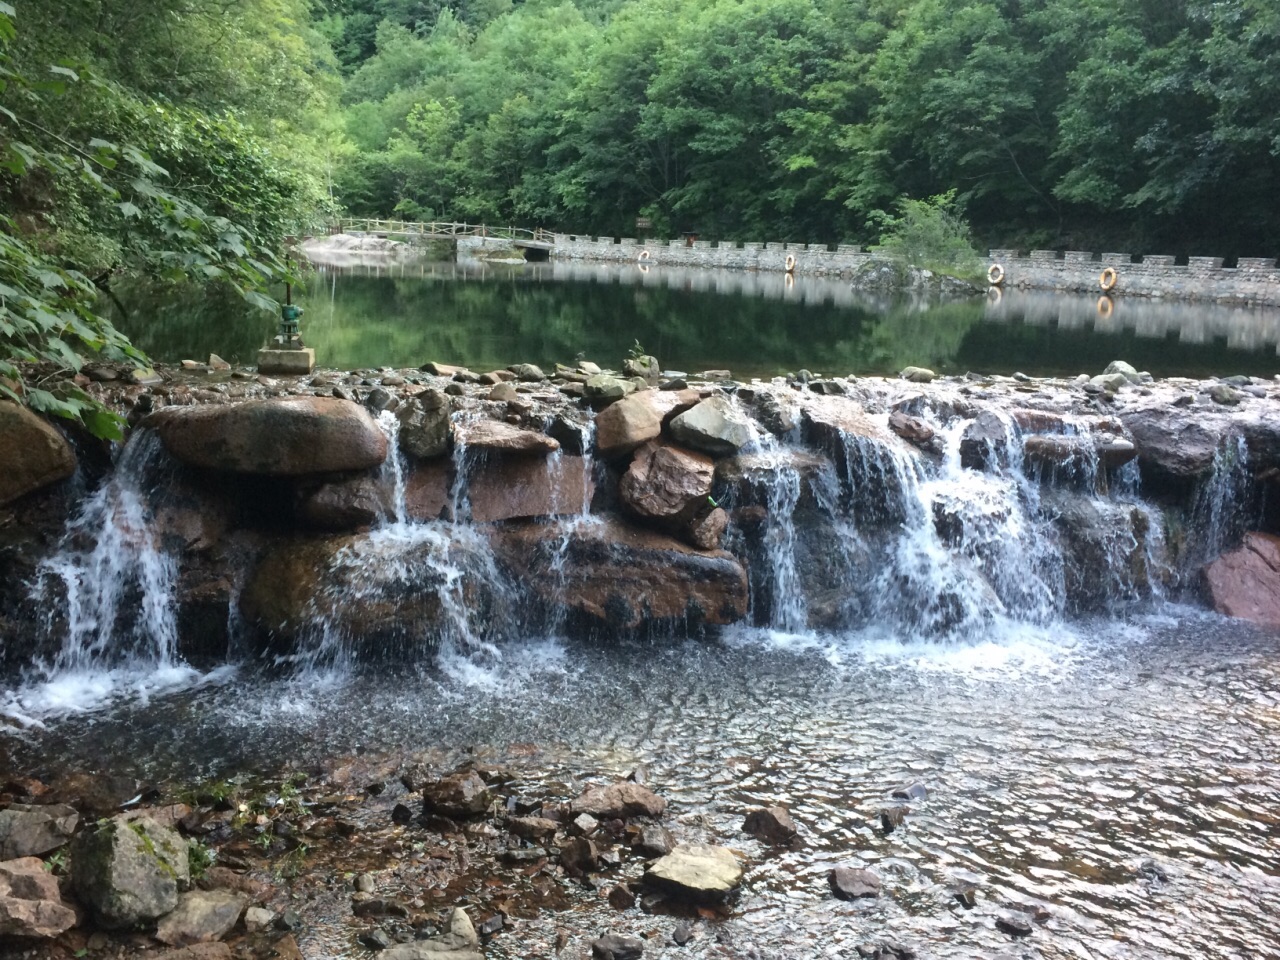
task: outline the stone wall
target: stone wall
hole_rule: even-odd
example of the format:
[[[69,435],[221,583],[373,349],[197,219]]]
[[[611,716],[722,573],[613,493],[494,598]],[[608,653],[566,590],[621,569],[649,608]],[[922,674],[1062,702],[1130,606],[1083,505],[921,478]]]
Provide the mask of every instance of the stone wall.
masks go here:
[[[1113,295],[1186,300],[1210,300],[1229,303],[1280,305],[1280,269],[1273,258],[1241,258],[1234,266],[1224,266],[1223,257],[1193,257],[1183,264],[1171,255],[1149,255],[1139,258],[1127,253],[1037,250],[1023,256],[1013,249],[990,250],[990,263],[1001,265],[1005,272],[1004,285],[1053,291],[1101,294],[1100,273],[1109,266],[1118,272]],[[720,241],[649,240],[557,234],[551,258],[563,261],[586,261],[775,272],[785,275],[788,257],[794,257],[794,275],[849,277],[875,257],[856,245]]]
[[[1103,294],[1099,277],[1108,266],[1116,271],[1117,278],[1112,295],[1188,300],[1210,300],[1229,303],[1280,305],[1280,272],[1274,258],[1241,258],[1234,266],[1226,267],[1221,257],[1193,257],[1181,264],[1171,255],[1149,255],[1138,258],[1128,253],[1095,253],[1079,251],[1034,250],[1023,256],[1019,250],[993,249],[989,253],[991,263],[1000,265],[1005,272],[1004,285],[1033,289]]]
[[[794,257],[794,273],[800,275],[823,276],[850,276],[873,256],[855,245],[840,245],[833,248],[823,244],[695,241],[689,246],[682,240],[648,240],[641,242],[633,238],[592,237],[557,233],[551,258],[561,260],[581,260],[636,264],[769,271],[785,274],[788,257]]]

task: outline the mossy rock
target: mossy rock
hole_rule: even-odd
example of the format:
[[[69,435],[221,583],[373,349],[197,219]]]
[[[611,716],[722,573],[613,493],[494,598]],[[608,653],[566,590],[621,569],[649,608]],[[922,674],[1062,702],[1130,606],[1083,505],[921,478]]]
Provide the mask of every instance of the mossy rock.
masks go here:
[[[80,901],[91,910],[100,924],[109,928],[129,928],[152,921],[177,907],[179,890],[189,883],[188,846],[177,833],[145,817],[130,818],[121,816],[99,822],[83,831],[76,839],[72,849],[72,882]]]

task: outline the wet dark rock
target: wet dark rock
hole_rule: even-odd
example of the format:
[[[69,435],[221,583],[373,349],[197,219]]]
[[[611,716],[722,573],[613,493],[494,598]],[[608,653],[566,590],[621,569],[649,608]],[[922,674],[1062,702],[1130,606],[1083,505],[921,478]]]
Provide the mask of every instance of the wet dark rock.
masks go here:
[[[566,609],[591,624],[619,631],[656,626],[666,621],[682,621],[686,628],[735,622],[746,616],[748,598],[746,573],[738,559],[723,551],[700,552],[665,535],[607,520],[567,532],[564,545],[547,537],[545,528],[539,525],[508,525],[492,533],[495,552],[505,568],[517,573],[539,599],[550,605]]]
[[[901,805],[896,805],[879,810],[879,819],[883,833],[887,835],[891,833],[897,828],[903,825],[906,816],[909,812],[909,808]]]
[[[76,924],[76,915],[74,911],[62,903],[58,880],[37,857],[24,857],[0,861],[0,937],[20,937],[44,939],[56,937]]]
[[[735,855],[727,848],[702,844],[676,846],[671,853],[652,863],[647,867],[644,879],[646,884],[665,893],[695,902],[720,901],[738,888],[745,872]]]
[[[900,799],[918,801],[922,801],[927,800],[929,795],[927,787],[923,783],[915,782],[896,789],[891,794],[894,799]]]
[[[79,813],[72,807],[60,804],[44,805],[13,804],[0,812],[0,862],[43,855],[67,843],[73,835],[79,820]]]
[[[1137,868],[1138,875],[1149,882],[1154,883],[1166,883],[1170,880],[1170,876],[1167,870],[1155,860],[1147,859],[1141,862]]]
[[[236,926],[248,903],[243,896],[227,891],[205,891],[199,890],[181,894],[176,908],[161,919],[157,927],[156,938],[172,947],[221,940]]]
[[[665,391],[678,391],[688,389],[688,380],[682,377],[665,380],[659,385],[659,389]]]
[[[129,821],[119,817],[101,821],[81,831],[72,845],[72,883],[81,902],[91,910],[103,927],[122,928],[153,920],[168,913],[178,905],[178,889],[189,882],[188,846],[177,833],[144,817]]]
[[[507,826],[512,834],[527,839],[543,839],[554,835],[559,828],[559,824],[556,821],[540,817],[518,817],[508,819]]]
[[[276,918],[274,922],[275,929],[287,932],[298,931],[302,929],[302,921],[298,913],[294,910],[290,908],[285,908]]]
[[[503,855],[504,862],[521,864],[526,863],[535,863],[547,857],[548,853],[544,847],[526,847],[528,848],[508,849]]]
[[[382,464],[387,454],[387,440],[366,410],[354,404],[334,398],[290,397],[223,405],[167,407],[148,417],[142,425],[156,429],[169,453],[193,467],[241,473],[289,476],[364,470]]]
[[[865,960],[914,960],[918,955],[915,949],[909,946],[892,941],[884,941],[877,943],[859,945],[856,949],[859,957]]]
[[[0,401],[0,450],[4,450],[4,469],[0,471],[0,506],[73,475],[76,468],[76,458],[69,443],[54,426],[25,407],[8,401]]]
[[[995,922],[997,929],[1014,937],[1022,937],[1029,936],[1034,929],[1031,919],[1027,914],[1013,911],[1006,911],[997,915]]]
[[[772,392],[764,392],[757,399],[755,407],[757,419],[769,432],[779,437],[786,437],[798,429],[800,422],[799,405],[794,399],[785,394],[780,395]]]
[[[877,875],[868,870],[844,866],[840,866],[832,870],[829,876],[829,884],[836,897],[843,900],[879,897],[882,882]]]
[[[572,803],[571,810],[574,815],[586,813],[598,818],[623,818],[635,816],[658,817],[666,810],[667,801],[642,785],[627,781],[622,782],[590,788]]]
[[[994,413],[989,411],[982,411],[965,429],[962,435],[960,445],[960,455],[961,463],[965,468],[982,470],[993,464],[1006,462],[1008,453],[1009,432],[1004,421]]]
[[[395,942],[389,934],[381,928],[374,928],[359,934],[358,941],[364,946],[375,951],[383,951],[393,946]]]
[[[356,894],[352,900],[352,911],[355,916],[364,918],[375,917],[394,917],[403,919],[410,917],[409,909],[404,904],[391,899],[372,897],[365,894]]]
[[[620,884],[609,889],[607,900],[613,908],[619,911],[625,911],[634,907],[636,902],[636,894],[630,887],[624,884]]]
[[[399,425],[398,441],[401,449],[410,456],[422,460],[441,456],[449,450],[452,438],[449,399],[441,390],[430,388],[419,395],[403,402],[396,412]]]
[[[639,960],[644,952],[644,941],[619,934],[608,934],[592,942],[591,947],[593,960]]]
[[[650,858],[656,858],[665,856],[671,852],[675,845],[674,837],[668,829],[659,825],[645,825],[640,831],[633,844],[633,849],[642,856]]]
[[[488,810],[494,797],[482,778],[474,771],[465,771],[453,774],[433,783],[426,784],[423,788],[423,814],[435,814],[453,818],[465,818],[479,816]]]
[[[589,873],[597,868],[599,856],[599,852],[594,842],[584,837],[573,837],[560,847],[560,858],[562,867],[572,876]]]
[[[564,415],[557,415],[552,421],[547,434],[561,443],[561,448],[566,455],[582,456],[587,452],[590,429],[588,425],[576,421]]]
[[[392,406],[395,401],[391,393],[381,387],[376,387],[368,393],[364,400],[364,407],[375,415]]]
[[[402,803],[397,803],[392,811],[392,819],[393,823],[401,825],[409,824],[412,820],[413,816],[411,808]]]
[[[499,931],[503,928],[505,919],[502,913],[497,913],[485,920],[478,926],[477,930],[480,935],[486,937],[491,936]]]
[[[977,887],[972,883],[965,881],[958,881],[953,885],[952,892],[952,897],[966,909],[972,909],[976,906],[977,900]]]
[[[694,930],[688,923],[679,923],[673,931],[671,938],[674,944],[678,946],[684,946],[694,938]]]
[[[365,475],[328,482],[300,492],[297,511],[300,522],[313,529],[327,531],[349,531],[372,525],[386,510],[382,488],[374,478]]]
[[[791,843],[798,835],[798,828],[785,807],[775,806],[773,807],[751,810],[746,816],[743,827],[744,832],[754,836],[766,843],[777,845],[785,845]]]
[[[516,519],[581,513],[584,503],[590,502],[594,489],[592,473],[585,468],[582,457],[564,455],[553,458],[534,457],[522,455],[493,454],[487,457],[482,467],[471,473],[467,490],[471,519],[480,524]]]
[[[1270,627],[1280,626],[1280,537],[1257,532],[1246,533],[1241,547],[1219,557],[1204,568],[1203,576],[1212,605],[1217,612]]]
[[[1193,480],[1209,472],[1227,431],[1226,419],[1220,414],[1207,414],[1183,407],[1171,407],[1163,402],[1137,407],[1130,407],[1120,412],[1120,418],[1133,438],[1145,476],[1149,470],[1158,476],[1182,480]]]

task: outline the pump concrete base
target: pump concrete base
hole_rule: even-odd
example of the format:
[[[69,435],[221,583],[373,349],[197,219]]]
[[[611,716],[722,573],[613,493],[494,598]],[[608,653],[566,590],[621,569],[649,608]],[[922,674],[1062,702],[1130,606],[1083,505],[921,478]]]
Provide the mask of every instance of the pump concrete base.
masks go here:
[[[277,349],[263,348],[258,353],[258,372],[262,374],[285,375],[306,375],[311,373],[315,366],[315,352],[313,348],[291,349]]]

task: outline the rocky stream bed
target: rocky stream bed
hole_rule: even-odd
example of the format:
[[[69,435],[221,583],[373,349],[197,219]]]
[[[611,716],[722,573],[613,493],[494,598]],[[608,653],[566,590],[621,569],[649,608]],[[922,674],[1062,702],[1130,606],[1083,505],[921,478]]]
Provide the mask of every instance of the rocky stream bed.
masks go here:
[[[615,374],[584,362],[547,371],[525,364],[483,373],[442,365],[270,379],[217,361],[142,372],[93,367],[83,382],[131,423],[129,444],[117,450],[0,404],[0,443],[10,467],[0,482],[0,653],[13,680],[3,702],[10,757],[0,754],[0,931],[12,956],[321,957],[541,957],[1278,956],[1264,924],[1250,932],[1249,915],[1276,907],[1275,821],[1256,811],[1276,796],[1274,635],[1280,620],[1280,544],[1271,493],[1280,469],[1280,383],[1247,378],[1154,381],[1123,363],[1073,380],[993,376],[942,378],[913,367],[894,378],[793,377],[742,384],[724,370],[688,376],[638,355]],[[1122,822],[1151,790],[1138,771],[1158,749],[1114,685],[1121,660],[1079,652],[1134,618],[1180,651],[1137,696],[1189,758],[1204,733],[1204,689],[1242,744],[1170,778],[1172,792],[1220,796],[1232,822],[1179,823],[1177,838],[1206,837],[1182,853],[1110,835],[1105,806]],[[935,687],[918,663],[910,674],[846,671],[851,636],[967,654],[1009,635],[1052,646],[1049,687],[1009,685],[984,706],[965,685]],[[572,649],[572,683],[528,672],[518,695],[491,695],[487,707],[432,705],[433,671],[446,655],[478,669],[545,638]],[[1078,885],[1157,891],[1178,886],[1181,855],[1192,856],[1220,937],[1149,947],[1134,904]],[[90,682],[123,669],[215,677],[206,693],[92,703]],[[281,711],[282,741],[230,728],[229,699],[271,703],[301,691],[321,701],[313,724]],[[1244,659],[1218,680],[1180,625],[1218,635],[1222,622],[1202,606],[1260,625],[1238,629]],[[1093,708],[1126,761],[1090,755],[1069,732]],[[966,815],[993,824],[1009,854],[957,855]],[[1241,870],[1247,903],[1237,914],[1218,888],[1218,864]],[[797,659],[749,670],[744,651],[764,641]],[[594,710],[603,729],[641,731],[620,753],[600,753]],[[65,720],[70,677],[88,717]],[[1039,847],[1024,826],[1041,815],[1051,836]],[[1173,671],[1205,680],[1192,692],[1163,679]],[[1055,783],[1055,758],[1081,770]],[[991,743],[991,757],[950,764]]]

